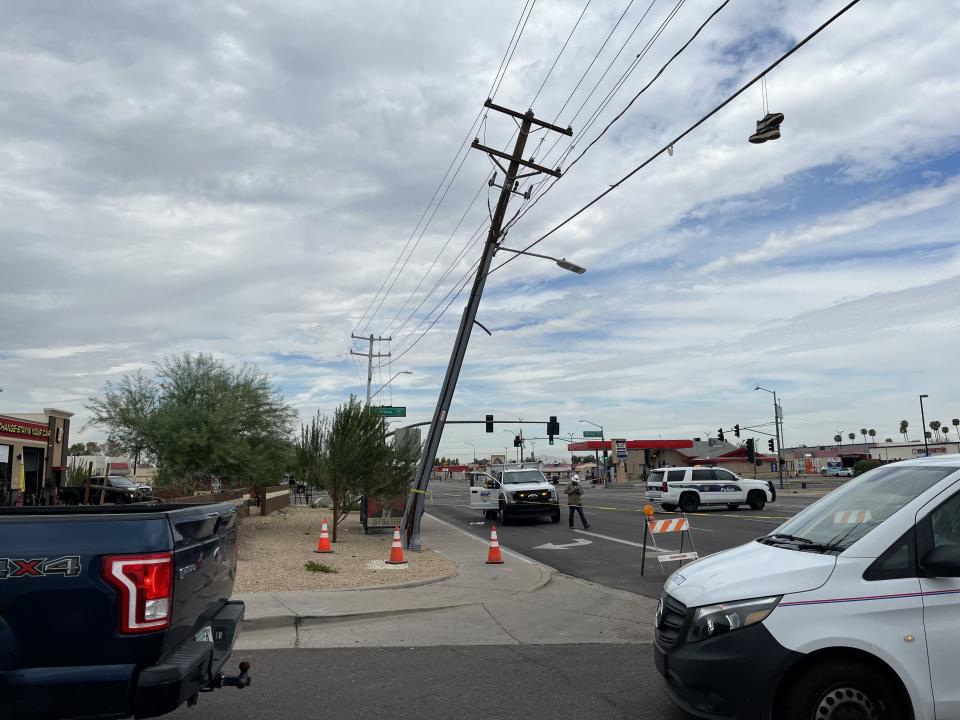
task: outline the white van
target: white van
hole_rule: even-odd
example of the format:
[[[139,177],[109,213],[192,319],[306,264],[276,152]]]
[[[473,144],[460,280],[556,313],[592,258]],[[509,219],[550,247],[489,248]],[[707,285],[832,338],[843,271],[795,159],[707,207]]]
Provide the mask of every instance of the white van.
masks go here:
[[[777,720],[841,720],[846,718],[940,720],[960,719],[960,454],[900,462],[878,468],[848,482],[769,534],[750,543],[691,563],[668,578],[657,610],[654,655],[667,695],[690,713],[703,718],[773,718]]]
[[[766,503],[776,501],[776,491],[772,481],[746,479],[725,469],[712,467],[671,467],[653,470],[648,474],[645,496],[647,500],[661,504],[665,511],[672,512],[679,508],[686,513],[696,512],[700,506],[725,505],[732,511],[745,503],[754,511],[763,509]]]

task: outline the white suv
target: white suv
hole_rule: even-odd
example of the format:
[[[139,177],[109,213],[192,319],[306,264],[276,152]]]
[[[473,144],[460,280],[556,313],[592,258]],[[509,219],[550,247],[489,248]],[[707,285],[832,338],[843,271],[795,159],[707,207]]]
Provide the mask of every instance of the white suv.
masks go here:
[[[646,498],[650,501],[660,503],[664,510],[672,511],[678,508],[685,512],[695,512],[701,505],[725,505],[732,510],[745,503],[753,510],[762,510],[766,503],[776,501],[776,492],[772,481],[745,479],[725,469],[709,467],[658,468],[650,473],[647,480]]]

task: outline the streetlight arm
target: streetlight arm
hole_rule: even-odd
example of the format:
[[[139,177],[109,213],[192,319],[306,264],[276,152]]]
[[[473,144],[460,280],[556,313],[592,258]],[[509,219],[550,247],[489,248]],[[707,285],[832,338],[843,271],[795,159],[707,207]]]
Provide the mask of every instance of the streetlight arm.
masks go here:
[[[371,400],[378,394],[391,384],[399,375],[404,374],[413,374],[412,371],[399,371],[392,377],[382,386],[375,392],[370,396]]]

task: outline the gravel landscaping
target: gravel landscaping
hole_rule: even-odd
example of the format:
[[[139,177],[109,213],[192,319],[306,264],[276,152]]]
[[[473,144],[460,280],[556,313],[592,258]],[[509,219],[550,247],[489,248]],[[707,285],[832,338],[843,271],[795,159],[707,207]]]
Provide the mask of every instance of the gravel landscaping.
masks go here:
[[[314,553],[323,517],[331,520],[331,509],[293,506],[267,517],[252,516],[242,521],[240,532],[240,549],[235,592],[262,592],[304,590],[341,590],[426,581],[448,577],[456,573],[456,564],[428,549],[415,553],[405,553],[406,566],[386,566],[383,562],[389,557],[393,533],[385,530],[374,530],[365,535],[357,513],[351,513],[338,527],[338,540],[331,555]],[[304,567],[310,561],[326,566],[336,572],[311,572]]]

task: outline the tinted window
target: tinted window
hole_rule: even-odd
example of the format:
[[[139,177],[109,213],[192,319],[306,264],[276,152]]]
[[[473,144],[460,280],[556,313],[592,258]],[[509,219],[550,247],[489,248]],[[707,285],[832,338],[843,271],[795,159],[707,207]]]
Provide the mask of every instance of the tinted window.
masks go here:
[[[682,470],[671,470],[667,472],[667,482],[683,482],[686,472],[687,471]]]
[[[503,484],[538,483],[546,482],[545,476],[538,470],[534,469],[511,472],[507,472],[503,473],[502,480]]]
[[[662,484],[664,477],[664,471],[658,470],[650,473],[648,477],[648,482],[650,483],[659,485]]]
[[[692,477],[693,481],[711,481],[715,480],[715,475],[713,469],[696,469],[692,471]]]
[[[871,581],[913,577],[917,575],[915,560],[914,529],[912,528],[900,538],[882,555],[872,564],[864,574],[864,579]]]
[[[956,494],[930,514],[930,523],[932,532],[933,548],[950,545],[960,546],[960,494]]]
[[[716,479],[726,482],[735,482],[737,479],[735,475],[729,471],[723,470],[714,470]]]

